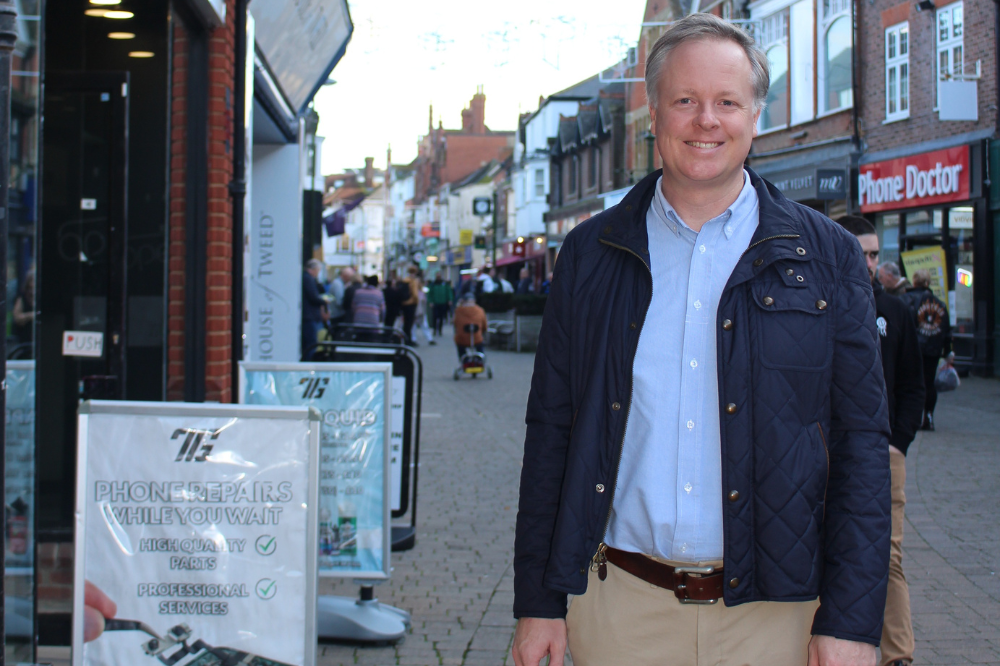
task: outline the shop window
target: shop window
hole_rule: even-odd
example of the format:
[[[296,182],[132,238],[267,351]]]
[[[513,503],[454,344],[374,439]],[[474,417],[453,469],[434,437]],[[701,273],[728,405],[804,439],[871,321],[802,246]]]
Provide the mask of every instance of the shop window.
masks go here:
[[[937,13],[937,81],[942,81],[964,74],[964,41],[963,37],[964,27],[963,2],[957,2],[940,9]]]
[[[853,103],[852,68],[853,44],[851,10],[851,3],[847,0],[823,0],[820,33],[822,37],[820,41],[822,52],[820,56],[819,85],[820,113],[852,107]]]
[[[597,178],[598,164],[600,152],[596,147],[591,147],[589,156],[588,173],[588,187],[592,188],[597,185]]]
[[[886,92],[886,120],[890,121],[909,117],[909,63],[908,22],[888,28],[885,32]]]
[[[883,214],[878,217],[875,225],[880,244],[880,262],[886,262],[890,261],[899,264],[900,257],[899,238],[899,229],[900,217],[898,213],[893,213],[889,214]]]
[[[536,198],[542,198],[545,194],[545,174],[544,169],[536,169],[534,173],[534,194]]]
[[[768,57],[770,68],[770,84],[765,107],[761,114],[759,123],[761,130],[776,129],[787,125],[789,116],[789,92],[788,17],[787,11],[783,10],[761,21],[761,45]]]
[[[578,166],[579,159],[577,155],[573,155],[569,161],[569,172],[568,192],[572,194],[577,192],[578,170]]]

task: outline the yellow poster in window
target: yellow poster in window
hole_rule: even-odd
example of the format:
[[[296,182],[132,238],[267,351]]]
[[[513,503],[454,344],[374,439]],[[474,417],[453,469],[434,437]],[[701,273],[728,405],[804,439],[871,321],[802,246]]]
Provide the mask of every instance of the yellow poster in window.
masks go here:
[[[930,282],[929,287],[934,295],[948,304],[948,286],[945,251],[942,247],[928,247],[902,252],[900,256],[907,275],[911,281],[915,270],[926,269],[930,272]]]
[[[473,244],[473,230],[469,229],[459,229],[459,245],[468,246]]]

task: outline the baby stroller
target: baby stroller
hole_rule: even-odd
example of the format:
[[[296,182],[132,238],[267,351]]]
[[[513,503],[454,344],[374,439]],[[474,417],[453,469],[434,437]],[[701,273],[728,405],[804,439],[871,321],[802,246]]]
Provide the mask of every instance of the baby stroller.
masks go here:
[[[457,382],[463,374],[470,375],[474,379],[484,372],[485,372],[489,380],[493,378],[492,370],[486,363],[486,358],[485,353],[476,349],[475,342],[475,335],[479,330],[479,326],[475,324],[466,324],[463,330],[469,334],[469,344],[461,358],[461,366],[454,371],[453,378]]]

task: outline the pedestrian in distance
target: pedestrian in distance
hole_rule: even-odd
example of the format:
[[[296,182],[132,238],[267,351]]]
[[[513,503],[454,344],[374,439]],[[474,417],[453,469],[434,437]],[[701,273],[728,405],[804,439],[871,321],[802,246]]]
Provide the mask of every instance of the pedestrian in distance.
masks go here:
[[[335,325],[346,321],[348,311],[345,307],[344,302],[345,293],[348,286],[352,283],[355,271],[350,267],[344,267],[339,272],[337,276],[330,283],[328,293],[330,300],[328,305],[330,313],[330,324]]]
[[[327,301],[323,298],[318,280],[323,268],[323,263],[316,259],[312,259],[307,262],[303,272],[302,289],[301,355],[305,361],[311,360],[318,338],[319,333],[322,329],[325,321],[329,320],[329,313],[327,309]]]
[[[385,326],[393,328],[402,308],[402,303],[405,298],[404,293],[408,294],[408,290],[405,284],[396,279],[395,271],[391,271],[383,286],[383,293],[386,307],[386,311],[384,321]]]
[[[427,298],[432,310],[433,326],[434,334],[440,338],[443,334],[443,326],[446,320],[454,302],[454,291],[450,283],[444,280],[439,273],[429,286]]]
[[[912,275],[913,287],[905,297],[916,320],[918,339],[922,356],[925,391],[924,412],[921,429],[931,431],[935,429],[933,416],[937,400],[937,391],[934,383],[940,359],[951,352],[952,342],[949,314],[946,305],[930,290],[930,273],[928,269],[919,269]]]
[[[484,309],[475,303],[475,298],[468,294],[461,298],[455,310],[453,321],[454,329],[454,339],[457,349],[458,356],[460,361],[471,344],[476,351],[484,352],[483,335],[487,328],[487,319]],[[472,335],[465,330],[466,325],[475,324],[480,328]]]
[[[494,269],[491,267],[480,267],[476,280],[475,291],[477,298],[485,293],[492,293],[497,289],[497,285],[494,279]]]
[[[400,288],[401,296],[401,311],[403,319],[403,331],[409,345],[418,346],[412,334],[413,328],[416,321],[416,313],[420,298],[420,292],[422,285],[418,275],[418,268],[411,264],[407,270],[407,277],[402,280]]]
[[[516,666],[562,665],[567,642],[575,665],[873,666],[882,631],[890,548],[889,422],[871,283],[858,242],[841,227],[812,209],[789,200],[744,165],[769,86],[768,59],[745,30],[705,12],[676,21],[652,47],[645,65],[652,133],[664,168],[639,181],[619,204],[576,226],[564,239],[544,312],[528,403],[514,554],[514,615],[518,619],[512,649]]]
[[[345,288],[342,306],[345,312],[345,323],[353,323],[353,312],[352,303],[354,294],[365,282],[365,278],[354,270],[351,280],[351,283]]]
[[[901,296],[913,287],[907,278],[901,276],[899,267],[895,262],[887,261],[879,265],[876,274],[878,280],[888,294],[895,296]]]
[[[384,296],[382,291],[378,289],[378,277],[374,275],[366,277],[364,284],[355,290],[351,303],[352,311],[352,323],[376,326],[383,322],[386,312],[386,305]]]
[[[529,294],[534,292],[534,282],[531,277],[531,272],[529,268],[526,267],[521,269],[519,276],[519,281],[516,290],[516,294]]]
[[[539,293],[543,295],[547,295],[549,294],[553,273],[549,272],[546,277],[546,278],[541,284],[539,288]]]
[[[887,596],[881,640],[881,666],[908,666],[913,663],[914,642],[908,585],[902,567],[902,550],[905,503],[906,452],[920,425],[925,395],[921,353],[914,320],[907,304],[889,292],[876,276],[879,250],[879,240],[874,227],[868,220],[855,216],[843,216],[836,221],[857,237],[865,256],[872,283],[875,299],[877,329],[880,337],[882,366],[886,387],[890,425],[889,456],[891,476],[891,545]],[[886,264],[878,267],[879,275]]]
[[[437,345],[428,322],[428,313],[429,307],[427,294],[427,290],[423,273],[418,270],[417,277],[419,282],[418,301],[416,311],[416,326],[421,331],[429,345]]]

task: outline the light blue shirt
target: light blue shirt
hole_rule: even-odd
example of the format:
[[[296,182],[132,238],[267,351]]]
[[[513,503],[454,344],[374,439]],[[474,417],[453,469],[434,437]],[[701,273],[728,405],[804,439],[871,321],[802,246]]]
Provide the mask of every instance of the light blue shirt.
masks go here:
[[[743,188],[735,202],[723,214],[705,223],[698,233],[684,223],[663,195],[659,179],[646,219],[653,287],[651,303],[640,335],[633,368],[633,390],[606,544],[615,548],[682,562],[721,560],[723,553],[722,479],[716,337],[717,312],[722,292],[741,255],[746,251],[759,222],[758,198],[745,171]]]

